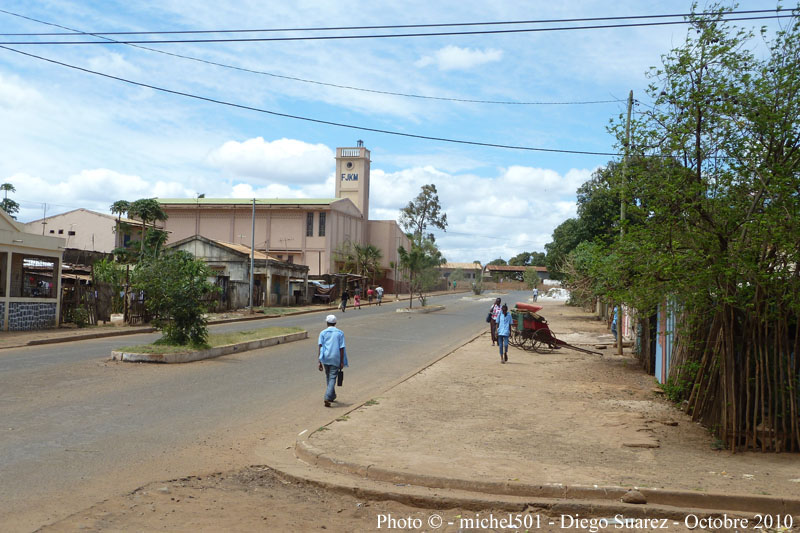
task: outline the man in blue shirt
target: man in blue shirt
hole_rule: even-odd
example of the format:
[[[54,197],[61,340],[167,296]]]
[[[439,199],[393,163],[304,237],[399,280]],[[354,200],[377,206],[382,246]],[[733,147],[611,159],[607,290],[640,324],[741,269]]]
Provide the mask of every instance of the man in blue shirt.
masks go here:
[[[335,327],[337,320],[336,316],[331,314],[326,317],[327,328],[320,333],[318,342],[319,350],[319,359],[318,369],[325,372],[327,386],[324,398],[324,403],[325,407],[330,407],[331,402],[335,401],[336,397],[335,387],[339,373],[345,366],[348,366],[345,344],[345,338],[343,332],[339,329]]]
[[[496,319],[498,344],[500,352],[501,363],[504,363],[508,361],[508,343],[512,321],[512,315],[508,312],[508,308],[506,304],[503,304],[501,310]]]

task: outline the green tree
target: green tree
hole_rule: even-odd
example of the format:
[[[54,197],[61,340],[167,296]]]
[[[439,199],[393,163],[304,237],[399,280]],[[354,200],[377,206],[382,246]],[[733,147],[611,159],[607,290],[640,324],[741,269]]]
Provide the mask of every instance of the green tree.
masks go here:
[[[424,239],[420,242],[412,242],[409,251],[402,246],[398,248],[399,263],[406,273],[412,295],[409,299],[409,308],[413,308],[413,294],[417,294],[419,299],[423,306],[425,305],[424,291],[428,290],[440,280],[439,267],[447,261],[431,239]]]
[[[687,382],[674,398],[685,402],[694,419],[707,422],[732,449],[739,447],[800,450],[800,427],[795,407],[800,398],[793,376],[800,376],[800,360],[792,356],[800,342],[800,281],[796,267],[800,262],[800,198],[797,187],[800,172],[800,30],[796,19],[771,38],[764,34],[770,53],[764,60],[753,57],[752,35],[721,20],[728,9],[706,5],[707,15],[691,15],[686,40],[663,57],[661,66],[652,70],[648,92],[655,106],[640,111],[633,122],[627,180],[617,180],[633,222],[626,225],[624,236],[574,246],[569,257],[572,271],[567,283],[582,283],[587,293],[602,294],[633,305],[646,316],[670,294],[679,299],[681,340],[671,378]],[[613,127],[622,149],[624,122],[620,120]],[[772,431],[786,436],[784,441],[762,437]],[[689,376],[675,374],[688,365],[697,370]]]
[[[455,288],[455,284],[464,280],[466,276],[465,277],[465,272],[461,269],[455,269],[450,275],[448,279],[451,285]]]
[[[148,244],[158,244],[160,239],[148,240],[147,229],[147,224],[152,223],[153,231],[157,231],[156,223],[166,221],[168,216],[164,211],[159,202],[155,199],[140,199],[131,203],[128,208],[128,215],[133,218],[137,218],[142,221],[142,230],[139,249],[141,259],[147,253],[153,256],[157,254],[159,250],[158,247],[149,249]]]
[[[546,254],[542,252],[521,252],[508,261],[508,265],[515,266],[545,266],[545,262]]]
[[[8,192],[16,192],[15,187],[10,183],[3,183],[0,188],[4,193],[4,197],[2,201],[0,201],[0,207],[6,212],[14,219],[16,219],[16,215],[19,211],[20,207],[18,203],[12,199],[8,199]]]
[[[536,270],[531,267],[527,267],[523,273],[523,280],[526,285],[529,289],[532,289],[540,284],[541,280]]]
[[[112,313],[123,313],[123,301],[121,294],[124,288],[125,278],[126,272],[122,265],[110,259],[104,258],[99,261],[95,262],[92,267],[95,280],[100,282],[109,283],[112,287]]]
[[[160,256],[144,258],[133,271],[132,286],[135,290],[144,292],[147,309],[153,316],[153,326],[162,331],[163,337],[158,342],[165,344],[203,346],[206,342],[208,333],[206,315],[208,302],[220,289],[207,280],[212,274],[204,262],[196,259],[186,251],[170,251]]]
[[[434,241],[432,234],[424,235],[425,230],[430,226],[446,231],[447,223],[447,215],[442,211],[436,187],[434,184],[423,185],[419,195],[405,207],[400,210],[399,222],[404,231],[411,234],[414,241],[421,244],[424,238]]]

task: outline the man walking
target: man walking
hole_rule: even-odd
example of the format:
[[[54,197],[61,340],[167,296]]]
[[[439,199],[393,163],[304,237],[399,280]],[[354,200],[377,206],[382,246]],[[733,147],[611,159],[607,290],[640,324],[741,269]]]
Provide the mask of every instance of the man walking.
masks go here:
[[[336,394],[335,389],[339,375],[343,368],[348,365],[345,344],[345,340],[344,333],[339,329],[335,327],[337,320],[336,316],[331,314],[326,317],[327,328],[322,331],[319,336],[318,345],[319,348],[318,367],[319,372],[324,370],[327,385],[324,397],[324,407],[330,407],[332,402],[336,400]]]
[[[375,291],[377,296],[377,305],[380,306],[382,301],[383,293],[384,295],[384,290],[381,285],[378,285],[378,286]]]
[[[512,322],[512,315],[508,312],[508,308],[506,304],[503,304],[501,310],[496,319],[497,327],[497,336],[500,353],[501,363],[506,363],[508,360],[508,343],[510,334],[510,330]]]

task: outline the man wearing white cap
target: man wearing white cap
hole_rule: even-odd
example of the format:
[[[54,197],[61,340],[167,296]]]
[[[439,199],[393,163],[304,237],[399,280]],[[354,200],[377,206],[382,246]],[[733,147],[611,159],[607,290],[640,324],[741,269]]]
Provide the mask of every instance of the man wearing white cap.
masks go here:
[[[336,316],[331,314],[326,317],[327,328],[320,333],[318,342],[319,350],[319,362],[318,369],[325,372],[327,386],[324,398],[324,403],[325,407],[330,407],[332,402],[336,399],[335,386],[336,388],[337,378],[344,367],[348,365],[345,344],[345,340],[344,333],[339,329],[335,327],[337,320]]]

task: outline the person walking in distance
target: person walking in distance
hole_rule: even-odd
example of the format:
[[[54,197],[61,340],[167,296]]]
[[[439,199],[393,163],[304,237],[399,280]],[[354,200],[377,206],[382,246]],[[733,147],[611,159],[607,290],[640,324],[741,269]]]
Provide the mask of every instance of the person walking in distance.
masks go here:
[[[343,332],[336,327],[337,320],[336,316],[331,314],[326,317],[327,328],[322,331],[319,336],[318,345],[319,352],[318,357],[318,370],[325,372],[326,386],[326,390],[324,396],[324,407],[330,407],[332,402],[336,400],[336,393],[335,388],[337,383],[337,379],[345,366],[348,366],[345,343],[345,337]]]
[[[345,287],[341,295],[341,303],[340,307],[343,313],[345,312],[348,299],[349,299],[349,293],[346,287]]]
[[[533,291],[533,301],[536,302],[538,298],[538,288],[534,288]]]
[[[497,317],[501,311],[501,299],[497,298],[491,308],[490,313],[491,318],[490,323],[491,336],[492,342],[493,347],[498,340],[497,333]]]
[[[374,293],[374,291],[370,285],[367,290],[368,305],[369,304],[371,304]]]
[[[377,305],[380,306],[383,298],[384,290],[381,285],[378,285],[378,286],[375,291],[377,298]]]
[[[497,327],[497,336],[499,349],[500,353],[501,363],[506,363],[508,360],[508,344],[512,320],[512,315],[508,312],[508,308],[506,304],[503,304],[501,310],[496,319]]]
[[[354,295],[354,309],[361,309],[361,303],[360,296],[358,292],[357,291]]]

